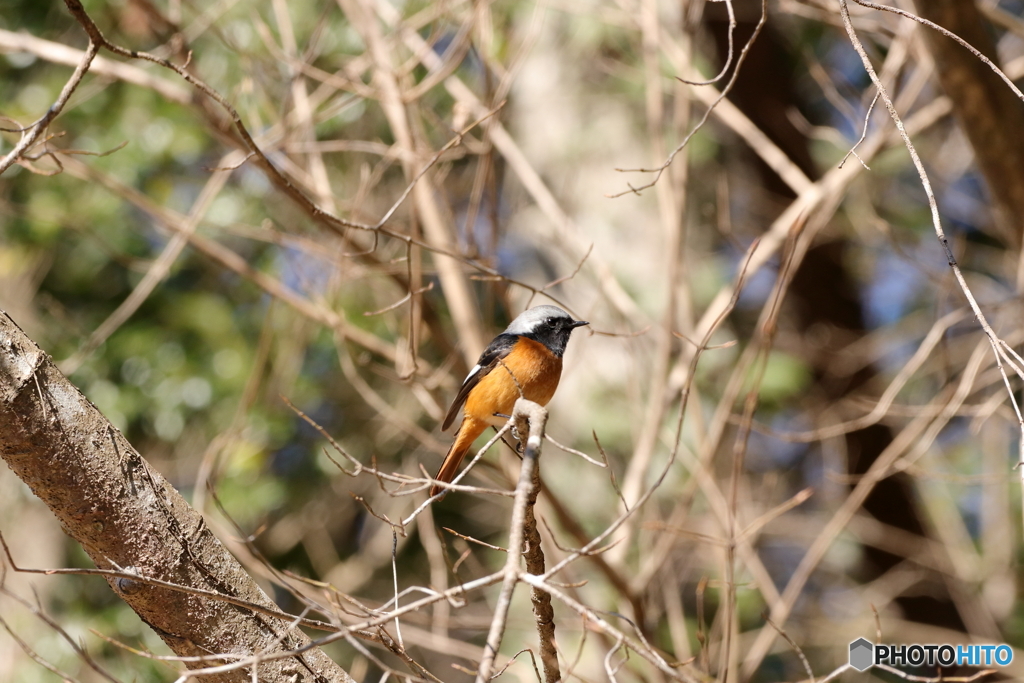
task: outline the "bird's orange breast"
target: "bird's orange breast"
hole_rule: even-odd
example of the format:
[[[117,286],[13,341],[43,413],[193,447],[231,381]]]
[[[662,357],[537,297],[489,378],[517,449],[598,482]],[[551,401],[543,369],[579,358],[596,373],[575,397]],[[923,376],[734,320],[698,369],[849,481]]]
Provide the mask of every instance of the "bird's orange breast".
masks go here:
[[[495,417],[496,413],[511,415],[515,401],[521,396],[542,405],[546,405],[551,399],[559,383],[562,365],[562,360],[541,343],[521,336],[511,352],[501,360],[497,366],[487,374],[468,395],[464,410],[465,415],[498,426],[504,425],[507,418]]]

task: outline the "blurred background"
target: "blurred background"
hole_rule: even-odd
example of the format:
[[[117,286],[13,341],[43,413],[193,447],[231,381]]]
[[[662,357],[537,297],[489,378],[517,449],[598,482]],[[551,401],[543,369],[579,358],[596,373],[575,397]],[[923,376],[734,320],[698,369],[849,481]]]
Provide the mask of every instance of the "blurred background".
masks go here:
[[[460,1],[90,0],[83,5],[111,42],[181,63],[228,101],[281,177],[261,171],[221,107],[169,70],[140,60],[98,59],[42,142],[0,177],[0,304],[135,446],[206,517],[212,529],[285,610],[303,609],[267,565],[324,583],[372,608],[393,596],[392,528],[369,512],[401,520],[426,499],[426,492],[395,496],[396,485],[339,471],[325,437],[289,408],[286,398],[361,462],[417,478],[434,473],[451,440],[438,425],[466,372],[489,339],[527,306],[553,302],[592,324],[573,334],[547,430],[559,442],[608,464],[603,468],[548,444],[541,465],[545,490],[537,507],[549,566],[602,533],[627,509],[634,511],[598,554],[577,559],[554,577],[569,594],[697,679],[806,680],[796,643],[818,677],[845,663],[849,641],[1024,644],[1024,609],[1017,599],[1021,548],[1020,427],[993,353],[946,261],[919,178],[845,31],[837,2],[784,0],[761,3],[639,0]],[[1024,343],[1020,303],[1024,154],[1022,102],[969,52],[904,18],[854,5],[851,21],[905,122],[929,174],[950,247],[990,324],[1011,349]],[[0,597],[0,681],[62,680],[174,681],[178,668],[113,645],[169,654],[159,638],[97,578],[7,574]],[[62,3],[0,0],[0,153],[58,97],[88,40]],[[502,567],[506,555],[464,537],[507,546],[510,499],[454,492],[419,515],[396,544],[398,588],[454,586]],[[490,622],[496,587],[404,618],[401,629],[409,654],[443,681],[471,680]],[[87,557],[7,468],[0,470],[0,527],[19,565],[35,567],[88,567]],[[1011,79],[1024,76],[1024,2],[933,2],[897,6],[929,13],[1002,65]],[[665,675],[556,600],[557,639],[565,679],[658,681]],[[326,648],[358,680],[381,680],[402,662],[370,643],[371,657],[343,642]],[[525,587],[519,587],[498,664],[537,642]],[[519,460],[500,443],[463,482],[511,489]],[[536,681],[528,655],[520,655],[501,677]],[[365,226],[343,228],[304,209],[299,193],[329,214]],[[39,613],[43,612],[96,660],[92,667]],[[420,180],[379,231],[372,230],[418,176]]]

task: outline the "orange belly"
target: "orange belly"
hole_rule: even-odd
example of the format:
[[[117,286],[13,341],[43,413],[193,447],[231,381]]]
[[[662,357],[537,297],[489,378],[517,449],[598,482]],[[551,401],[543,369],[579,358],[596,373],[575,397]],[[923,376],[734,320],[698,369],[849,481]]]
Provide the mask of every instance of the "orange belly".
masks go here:
[[[558,385],[563,361],[540,343],[527,338],[520,338],[515,347],[493,370],[488,373],[470,393],[464,408],[465,415],[496,426],[503,426],[508,418],[496,417],[496,413],[511,415],[515,401],[521,396],[542,405],[546,405],[552,397]]]

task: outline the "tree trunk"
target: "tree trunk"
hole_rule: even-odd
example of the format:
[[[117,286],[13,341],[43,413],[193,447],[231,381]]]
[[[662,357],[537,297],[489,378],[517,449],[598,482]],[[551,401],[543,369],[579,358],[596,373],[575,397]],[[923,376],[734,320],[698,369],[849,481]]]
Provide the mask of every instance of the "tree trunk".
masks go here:
[[[157,473],[95,407],[54,365],[51,360],[4,312],[0,311],[0,456],[58,518],[66,532],[81,544],[98,568],[131,571],[145,577],[220,593],[276,610],[274,604],[207,528],[201,516]],[[310,644],[309,638],[286,622],[222,601],[108,576],[108,583],[178,656],[233,655],[228,659],[189,663],[190,667],[213,666],[236,660],[238,656],[287,652]],[[300,654],[258,664],[259,681],[298,683],[352,681],[345,671],[316,647]],[[241,683],[253,680],[250,669],[244,668],[207,677],[203,681]]]
[[[1024,210],[1024,126],[1024,104],[990,68],[973,54],[950,38],[930,28],[920,27],[936,65],[936,77],[952,102],[954,112],[975,153],[976,163],[984,176],[993,197],[997,234],[1012,248],[1020,248]],[[966,0],[916,0],[915,4],[921,16],[960,36],[992,61],[998,62],[993,34],[974,2]]]

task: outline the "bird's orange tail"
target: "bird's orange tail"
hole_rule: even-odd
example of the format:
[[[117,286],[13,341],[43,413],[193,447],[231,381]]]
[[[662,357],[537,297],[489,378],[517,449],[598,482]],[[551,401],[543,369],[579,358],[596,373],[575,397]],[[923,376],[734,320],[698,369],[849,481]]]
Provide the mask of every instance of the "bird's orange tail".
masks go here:
[[[450,482],[454,479],[463,460],[475,441],[487,428],[487,423],[466,417],[463,421],[456,435],[455,439],[435,477],[437,481]],[[430,490],[431,497],[443,492],[445,488],[435,484]]]

